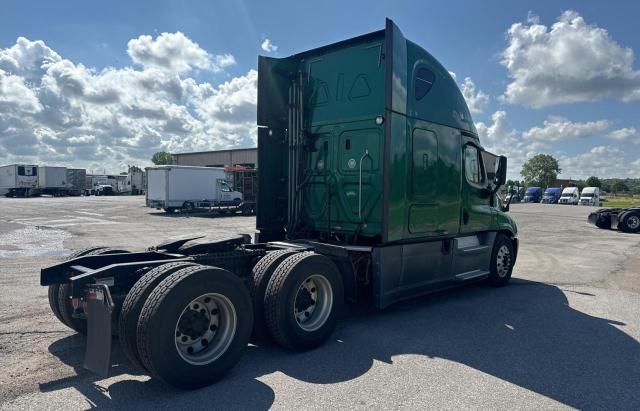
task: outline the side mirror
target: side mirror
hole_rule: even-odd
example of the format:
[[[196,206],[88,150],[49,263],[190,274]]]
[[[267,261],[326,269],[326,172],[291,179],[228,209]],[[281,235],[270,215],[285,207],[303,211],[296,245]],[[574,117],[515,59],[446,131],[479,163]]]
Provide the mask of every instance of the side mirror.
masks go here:
[[[506,183],[507,169],[507,158],[504,156],[499,156],[498,159],[497,167],[494,180],[495,187],[500,187]]]
[[[508,199],[506,204],[502,206],[501,210],[504,212],[508,212],[510,208],[510,204],[512,200],[514,195],[512,194],[511,194]]]

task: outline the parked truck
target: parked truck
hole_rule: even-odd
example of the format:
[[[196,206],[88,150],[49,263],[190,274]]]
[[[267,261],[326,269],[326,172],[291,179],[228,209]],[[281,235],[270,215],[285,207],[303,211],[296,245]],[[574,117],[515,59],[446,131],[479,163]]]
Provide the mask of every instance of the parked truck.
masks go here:
[[[594,206],[600,206],[600,191],[599,187],[585,187],[582,191],[580,195],[579,204],[581,205]]]
[[[219,208],[236,210],[242,203],[243,198],[242,193],[232,190],[226,179],[225,169],[217,167],[171,166],[148,167],[146,171],[148,178],[148,186],[146,196],[146,203],[148,207],[162,209],[166,212],[172,213],[178,210],[189,212],[199,209],[206,209]]]
[[[562,190],[559,188],[548,188],[544,191],[543,196],[541,202],[544,203],[550,204],[554,204],[558,203],[558,201],[561,195]]]
[[[143,194],[144,191],[143,186],[144,172],[141,170],[129,169],[125,183],[124,192],[131,195],[138,195]]]
[[[563,189],[560,199],[558,201],[559,204],[564,204],[577,205],[579,201],[580,196],[579,187],[567,187]]]
[[[523,197],[523,202],[530,203],[538,203],[541,201],[542,197],[542,189],[539,187],[528,187],[525,192],[524,199]]]
[[[144,372],[177,387],[196,388],[215,382],[236,364],[250,340],[258,344],[269,339],[290,350],[306,350],[322,344],[333,332],[345,302],[371,304],[378,308],[447,287],[483,280],[496,287],[508,284],[518,253],[517,227],[496,193],[506,180],[507,158],[495,155],[495,178],[489,181],[484,152],[465,100],[448,71],[429,53],[404,37],[396,25],[387,19],[386,29],[283,58],[260,57],[258,63],[258,203],[255,240],[246,234],[223,239],[206,236],[205,229],[187,238],[165,242],[143,251],[95,247],[77,252],[66,261],[41,269],[41,285],[49,287],[50,308],[63,323],[87,336],[85,366],[105,376],[109,370],[112,334],[116,333],[126,356]],[[149,169],[149,192],[157,180],[170,180],[172,167]],[[161,191],[156,198],[160,207],[172,207]],[[189,188],[195,181],[183,182]]]
[[[36,189],[38,184],[38,169],[37,165],[25,164],[13,164],[0,167],[0,195],[4,195],[8,197],[28,197],[32,195]]]

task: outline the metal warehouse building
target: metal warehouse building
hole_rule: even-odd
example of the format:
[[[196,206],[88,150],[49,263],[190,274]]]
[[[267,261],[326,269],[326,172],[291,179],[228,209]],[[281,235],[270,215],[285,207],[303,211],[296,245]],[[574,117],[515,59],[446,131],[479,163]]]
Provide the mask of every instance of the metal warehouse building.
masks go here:
[[[172,154],[173,163],[177,165],[197,166],[216,167],[233,166],[237,165],[252,168],[258,168],[257,148],[247,148],[243,149],[236,149],[212,151],[187,153]]]

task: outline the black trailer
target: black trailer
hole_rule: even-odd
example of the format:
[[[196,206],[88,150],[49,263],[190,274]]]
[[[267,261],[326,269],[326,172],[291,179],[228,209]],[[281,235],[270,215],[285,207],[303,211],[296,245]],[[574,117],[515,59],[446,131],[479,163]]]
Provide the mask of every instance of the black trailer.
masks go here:
[[[636,206],[637,207],[621,208],[603,208],[589,214],[588,218],[588,222],[598,227],[597,228],[618,230],[630,233],[640,233],[640,207]]]

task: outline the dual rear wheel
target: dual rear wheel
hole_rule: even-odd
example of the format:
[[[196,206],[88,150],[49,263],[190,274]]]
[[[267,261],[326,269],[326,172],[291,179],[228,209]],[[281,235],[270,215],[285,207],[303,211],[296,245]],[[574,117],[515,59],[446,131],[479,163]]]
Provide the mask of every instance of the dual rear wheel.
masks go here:
[[[329,258],[310,252],[297,252],[288,250],[269,253],[254,268],[253,283],[249,291],[238,276],[222,269],[188,262],[166,264],[155,268],[144,275],[134,286],[126,297],[119,319],[119,332],[122,349],[131,361],[157,378],[177,387],[192,389],[210,384],[227,372],[239,359],[253,334],[261,333],[262,342],[270,338],[288,349],[301,350],[312,348],[324,342],[334,330],[343,300],[342,281],[337,269]]]

